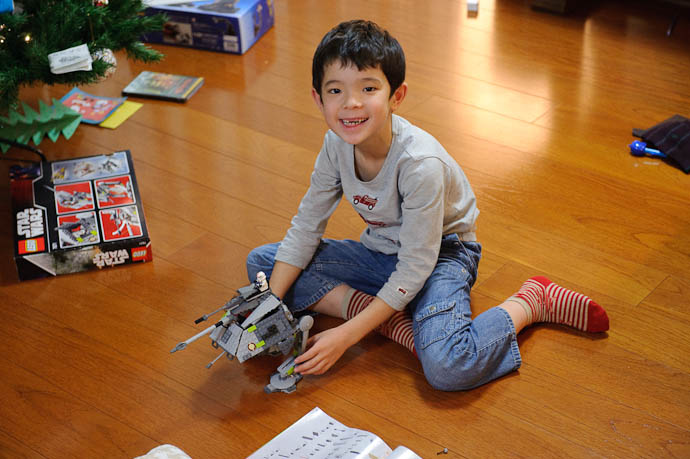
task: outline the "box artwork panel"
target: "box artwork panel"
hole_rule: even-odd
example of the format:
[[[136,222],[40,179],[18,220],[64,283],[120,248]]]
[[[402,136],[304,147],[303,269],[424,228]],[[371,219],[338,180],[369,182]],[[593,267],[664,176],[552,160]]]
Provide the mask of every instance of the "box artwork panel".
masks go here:
[[[142,230],[136,206],[127,206],[110,209],[100,210],[100,219],[104,241],[111,241],[138,237],[142,235]]]
[[[136,202],[132,187],[131,177],[127,175],[98,180],[96,180],[95,184],[99,208],[104,208],[132,204]]]
[[[55,196],[55,202],[57,213],[60,214],[79,211],[94,210],[95,208],[91,183],[87,181],[61,185],[56,185],[53,189]]]

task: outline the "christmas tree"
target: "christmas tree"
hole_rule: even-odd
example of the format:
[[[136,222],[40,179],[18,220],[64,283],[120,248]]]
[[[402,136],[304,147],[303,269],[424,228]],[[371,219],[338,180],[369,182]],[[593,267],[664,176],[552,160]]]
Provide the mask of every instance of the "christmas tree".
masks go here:
[[[142,33],[161,29],[166,19],[163,15],[148,16],[141,14],[145,8],[143,2],[139,0],[27,0],[15,2],[15,11],[0,14],[0,114],[9,108],[17,105],[20,86],[42,83],[47,84],[69,84],[80,85],[94,83],[105,77],[116,65],[112,51],[125,50],[129,58],[146,62],[159,61],[163,55],[139,41]],[[74,71],[58,74],[52,72],[48,54],[86,44],[92,59],[91,70]]]

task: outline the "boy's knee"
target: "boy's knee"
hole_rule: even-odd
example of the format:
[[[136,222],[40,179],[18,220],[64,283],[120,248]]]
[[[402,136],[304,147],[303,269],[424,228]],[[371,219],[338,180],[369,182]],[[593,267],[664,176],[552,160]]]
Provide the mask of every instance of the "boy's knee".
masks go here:
[[[260,247],[252,250],[248,255],[246,261],[247,266],[257,266],[262,265],[265,259]]]
[[[259,271],[263,271],[268,274],[272,269],[275,261],[275,249],[274,249],[271,244],[254,248],[248,255],[246,261],[247,272],[250,280],[253,280]]]
[[[423,352],[419,354],[422,364],[425,376],[428,382],[434,389],[444,391],[463,391],[473,389],[481,385],[481,373],[477,367],[477,359],[475,354],[469,353]]]
[[[465,391],[473,389],[480,385],[476,379],[477,378],[451,372],[439,375],[437,374],[430,375],[425,373],[427,381],[434,389],[442,391]]]
[[[427,380],[434,389],[442,391],[465,391],[473,389],[481,385],[476,380],[476,378],[470,378],[459,376],[453,376],[451,379],[450,375],[443,375],[445,376],[429,378],[427,375]]]

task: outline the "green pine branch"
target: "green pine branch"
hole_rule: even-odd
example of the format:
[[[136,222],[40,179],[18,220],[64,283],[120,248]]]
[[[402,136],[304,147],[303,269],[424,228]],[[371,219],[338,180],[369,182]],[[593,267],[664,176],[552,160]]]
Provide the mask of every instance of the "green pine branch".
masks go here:
[[[23,144],[28,144],[31,140],[37,147],[46,136],[55,143],[61,133],[67,140],[73,135],[81,120],[81,114],[64,105],[56,99],[52,99],[53,105],[46,105],[43,101],[39,101],[39,111],[37,112],[22,101],[24,115],[13,109],[9,109],[8,117],[0,117],[0,138],[8,139]],[[9,144],[0,142],[0,150],[3,154],[10,148]]]
[[[164,15],[147,16],[143,14],[145,8],[141,0],[111,0],[107,6],[94,6],[93,0],[24,0],[22,4],[23,12],[16,14],[0,14],[0,113],[17,106],[19,90],[22,86],[41,83],[50,85],[57,84],[84,85],[96,82],[103,77],[111,65],[101,60],[94,60],[91,71],[80,71],[57,75],[50,72],[48,54],[86,43],[92,53],[99,49],[125,50],[128,58],[145,62],[153,62],[162,59],[162,54],[140,42],[140,38],[144,33],[161,29],[166,19]],[[27,34],[31,40],[26,41]]]

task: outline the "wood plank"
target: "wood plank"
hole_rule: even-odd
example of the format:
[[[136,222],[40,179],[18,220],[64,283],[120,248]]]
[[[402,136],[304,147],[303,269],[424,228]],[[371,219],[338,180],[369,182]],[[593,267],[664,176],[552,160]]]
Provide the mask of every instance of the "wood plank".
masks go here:
[[[649,296],[645,298],[644,302],[649,305],[669,310],[680,316],[687,316],[690,311],[690,280],[671,275],[662,282]]]
[[[639,185],[667,188],[669,193],[674,195],[684,181],[685,175],[675,168],[660,168],[637,170],[640,161],[631,158],[627,146],[633,139],[630,132],[634,126],[627,125],[618,127],[608,124],[609,130],[615,129],[615,145],[604,143],[605,139],[594,136],[563,136],[561,132],[472,107],[439,97],[434,96],[408,112],[403,107],[400,113],[417,124],[422,125],[439,139],[446,137],[436,133],[438,126],[500,146],[499,151],[515,150],[527,158],[538,157],[552,159],[570,166],[585,167],[590,170],[614,176],[614,178],[639,181]],[[452,145],[445,142],[446,148],[452,151]],[[513,162],[504,164],[511,165],[515,168]],[[661,122],[664,118],[658,118],[657,122]],[[464,148],[456,151],[468,151]]]
[[[0,429],[0,453],[2,457],[13,458],[46,458],[30,446],[18,440],[11,435],[5,432],[5,429]]]
[[[131,433],[122,434],[122,439],[113,438],[112,453],[134,456],[157,442],[164,442],[170,425],[177,425],[176,441],[186,444],[191,443],[200,436],[218,439],[214,443],[193,446],[197,455],[213,455],[228,439],[237,445],[251,436],[257,422],[250,423],[239,416],[221,423],[223,418],[215,403],[165,378],[138,362],[126,358],[119,352],[106,346],[92,346],[92,339],[81,331],[56,320],[35,322],[31,325],[22,322],[22,317],[9,312],[14,324],[3,328],[11,341],[21,340],[21,334],[17,333],[18,326],[32,332],[33,344],[27,348],[23,357],[39,364],[44,370],[42,376],[70,394],[64,398],[82,401],[92,406],[81,408],[60,407],[63,403],[35,400],[31,397],[24,397],[27,404],[46,405],[64,416],[73,411],[89,411],[96,415],[103,411],[123,425],[133,426],[138,436]],[[62,449],[62,455],[70,451],[88,453],[78,444]],[[220,435],[214,434],[220,430],[226,439],[221,442]],[[51,429],[46,429],[45,435],[50,436]],[[107,431],[114,431],[117,426],[112,426]],[[59,435],[52,440],[60,441]],[[104,454],[107,450],[103,448],[100,454]]]
[[[432,438],[444,438],[446,447],[455,452],[472,451],[477,455],[491,455],[493,451],[510,451],[517,455],[553,455],[580,456],[605,453],[624,455],[635,454],[639,447],[638,438],[648,436],[646,449],[662,455],[669,448],[677,447],[679,452],[686,451],[688,431],[635,408],[617,402],[571,381],[537,369],[526,375],[522,371],[470,392],[446,393],[433,390],[404,369],[388,366],[383,362],[372,370],[370,362],[362,363],[358,359],[347,363],[349,371],[357,377],[348,379],[325,377],[318,381],[320,387],[333,393],[342,393],[347,386],[352,403],[366,404],[372,412],[381,417],[393,417],[402,410],[408,411],[421,402],[426,408],[412,418],[397,417],[400,426],[423,425],[425,434]],[[375,387],[382,378],[387,381],[396,381],[397,390],[384,399],[374,396]],[[482,429],[488,423],[501,424],[503,435],[497,436]],[[559,391],[553,391],[550,383],[543,382],[546,377],[559,386]],[[620,425],[612,435],[612,422]],[[421,451],[424,457],[430,456],[429,451]],[[382,353],[367,351],[375,357]]]
[[[32,456],[37,454],[48,457],[60,454],[71,456],[99,456],[104,454],[113,457],[133,456],[139,452],[137,446],[150,441],[125,423],[120,422],[78,399],[72,394],[59,389],[53,382],[23,368],[3,357],[0,372],[2,376],[1,383],[3,396],[2,413],[5,422],[12,425],[12,436],[21,438],[22,442],[32,446],[26,450]]]
[[[687,316],[643,303],[637,306],[618,301],[587,286],[572,285],[550,276],[553,281],[588,295],[604,307],[609,315],[611,329],[603,335],[591,335],[570,330],[566,327],[555,325],[538,325],[523,332],[520,342],[523,359],[528,365],[536,365],[547,371],[554,371],[566,378],[595,390],[606,386],[611,393],[616,392],[615,400],[624,400],[632,406],[641,406],[663,419],[671,418],[673,423],[684,425],[690,402],[684,379],[688,376],[688,351],[690,347],[685,331],[689,325]],[[510,263],[474,290],[499,302],[511,295],[529,276],[546,274],[535,272],[531,268]],[[652,390],[656,395],[650,401],[644,394]],[[572,361],[565,361],[562,357],[566,352],[571,354]],[[578,354],[586,354],[587,358],[578,360]],[[652,335],[664,338],[657,340],[649,340]],[[569,362],[578,361],[576,368]],[[687,305],[687,299],[682,303]]]

